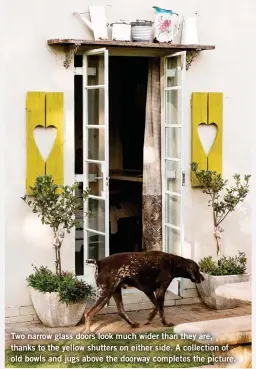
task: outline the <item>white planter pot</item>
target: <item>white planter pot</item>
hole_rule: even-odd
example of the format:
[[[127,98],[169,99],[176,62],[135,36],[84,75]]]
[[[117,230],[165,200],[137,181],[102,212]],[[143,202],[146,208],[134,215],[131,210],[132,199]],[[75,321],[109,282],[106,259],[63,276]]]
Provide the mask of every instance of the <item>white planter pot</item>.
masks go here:
[[[68,327],[77,325],[81,319],[85,310],[86,305],[86,301],[82,303],[67,304],[59,302],[59,294],[56,292],[48,293],[50,292],[43,293],[31,287],[29,287],[31,297],[34,308],[39,318],[44,325],[51,327]]]
[[[222,285],[231,283],[246,282],[249,280],[249,274],[235,275],[215,276],[209,275],[205,273],[200,273],[204,276],[205,280],[199,284],[196,284],[197,289],[203,301],[206,305],[210,307],[218,310],[225,309],[231,309],[236,307],[240,305],[242,301],[223,297],[215,295],[216,288]]]

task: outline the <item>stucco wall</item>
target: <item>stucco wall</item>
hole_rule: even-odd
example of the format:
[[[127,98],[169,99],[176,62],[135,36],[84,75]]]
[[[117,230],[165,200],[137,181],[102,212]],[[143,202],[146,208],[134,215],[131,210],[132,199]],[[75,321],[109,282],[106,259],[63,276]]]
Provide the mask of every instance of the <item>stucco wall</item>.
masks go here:
[[[74,170],[73,145],[74,104],[73,99],[73,68],[64,69],[62,64],[64,59],[63,53],[55,53],[47,47],[46,40],[52,38],[85,38],[92,37],[91,32],[71,13],[87,11],[89,5],[81,0],[75,2],[64,0],[25,1],[12,0],[5,3],[5,44],[4,55],[6,84],[5,88],[6,162],[6,301],[6,307],[26,306],[31,304],[26,285],[25,278],[31,271],[31,264],[40,265],[45,264],[53,267],[53,253],[50,233],[32,214],[19,198],[25,194],[26,150],[25,100],[27,91],[63,91],[65,98],[65,183],[72,183]],[[224,93],[223,171],[225,176],[230,177],[235,171],[242,174],[251,172],[252,139],[250,129],[254,115],[254,105],[253,96],[255,76],[255,48],[251,48],[250,37],[253,33],[253,17],[255,6],[251,0],[229,2],[196,0],[184,1],[173,0],[171,4],[166,0],[156,4],[169,9],[170,4],[174,10],[183,15],[192,15],[197,11],[199,15],[198,26],[201,44],[216,44],[216,51],[202,52],[186,74],[185,117],[185,157],[187,180],[185,195],[185,256],[190,256],[197,260],[202,256],[210,254],[215,255],[215,246],[212,234],[212,217],[206,203],[206,198],[197,190],[191,190],[189,180],[190,150],[190,101],[191,92],[215,91]],[[248,271],[251,271],[250,259],[251,253],[251,196],[248,196],[243,206],[228,218],[224,225],[225,229],[223,242],[225,254],[233,254],[240,250],[246,252],[249,259]],[[153,19],[154,15],[151,7],[157,3],[152,0],[138,2],[134,0],[127,2],[102,0],[101,4],[111,4],[112,8],[107,9],[109,22],[116,20]],[[74,269],[74,238],[71,234],[63,248],[63,269]]]

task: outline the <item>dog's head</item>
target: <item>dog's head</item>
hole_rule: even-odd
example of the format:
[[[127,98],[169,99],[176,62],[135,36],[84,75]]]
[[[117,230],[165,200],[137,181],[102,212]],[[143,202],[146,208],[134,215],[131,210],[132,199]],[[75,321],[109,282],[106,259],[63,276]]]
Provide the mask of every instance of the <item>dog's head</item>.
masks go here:
[[[188,261],[186,271],[187,277],[185,277],[189,279],[193,282],[196,283],[200,283],[205,280],[204,279],[203,275],[200,272],[198,264],[192,260],[188,259]]]

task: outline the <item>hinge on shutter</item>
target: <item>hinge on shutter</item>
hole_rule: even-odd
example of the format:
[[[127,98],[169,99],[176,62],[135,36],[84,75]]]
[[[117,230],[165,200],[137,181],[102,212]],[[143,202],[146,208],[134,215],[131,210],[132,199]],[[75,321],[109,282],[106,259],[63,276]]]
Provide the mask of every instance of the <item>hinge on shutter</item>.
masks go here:
[[[185,186],[185,173],[186,172],[182,171],[182,186]]]

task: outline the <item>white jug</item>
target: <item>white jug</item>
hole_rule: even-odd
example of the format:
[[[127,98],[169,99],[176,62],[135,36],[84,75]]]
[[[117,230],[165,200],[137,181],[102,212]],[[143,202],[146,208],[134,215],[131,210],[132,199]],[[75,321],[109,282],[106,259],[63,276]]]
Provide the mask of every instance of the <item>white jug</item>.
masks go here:
[[[192,16],[184,19],[183,23],[182,32],[181,44],[186,45],[199,44],[198,34],[197,27],[197,21],[196,16]]]
[[[179,14],[176,13],[171,10],[164,9],[156,6],[154,6],[155,11],[154,34],[154,42],[167,42],[171,43],[179,31],[180,27],[180,19]]]

